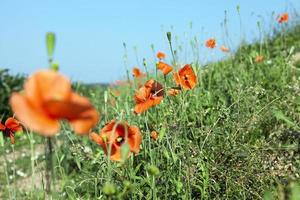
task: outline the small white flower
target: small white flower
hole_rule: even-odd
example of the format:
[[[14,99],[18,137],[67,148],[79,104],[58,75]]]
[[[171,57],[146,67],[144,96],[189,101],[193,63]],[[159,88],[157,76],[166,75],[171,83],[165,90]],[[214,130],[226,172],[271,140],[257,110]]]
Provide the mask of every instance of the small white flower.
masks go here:
[[[16,174],[22,177],[26,177],[28,175],[23,172],[19,170],[18,171],[17,169]]]

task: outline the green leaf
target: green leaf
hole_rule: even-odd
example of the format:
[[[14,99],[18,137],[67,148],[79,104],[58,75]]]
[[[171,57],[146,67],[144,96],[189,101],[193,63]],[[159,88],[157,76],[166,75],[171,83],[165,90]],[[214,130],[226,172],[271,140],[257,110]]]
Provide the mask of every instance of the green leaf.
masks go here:
[[[161,128],[158,135],[159,135],[159,140],[163,140],[162,139],[164,136],[166,132],[166,128],[164,127],[162,128]]]
[[[267,200],[273,200],[274,199],[272,193],[269,191],[267,191],[266,193],[265,191],[264,198],[262,199]]]
[[[46,39],[47,51],[48,57],[51,58],[53,57],[55,46],[55,40],[56,42],[55,34],[52,32],[48,32],[46,35]]]
[[[274,111],[273,112],[274,116],[279,120],[283,120],[284,121],[290,126],[294,126],[295,128],[296,124],[293,122],[287,117],[281,112],[283,111],[276,110]]]
[[[2,132],[0,130],[0,146],[3,147],[4,147],[4,140]]]
[[[295,186],[294,184],[291,190],[291,195],[290,200],[299,200],[300,194],[300,186],[296,184]]]

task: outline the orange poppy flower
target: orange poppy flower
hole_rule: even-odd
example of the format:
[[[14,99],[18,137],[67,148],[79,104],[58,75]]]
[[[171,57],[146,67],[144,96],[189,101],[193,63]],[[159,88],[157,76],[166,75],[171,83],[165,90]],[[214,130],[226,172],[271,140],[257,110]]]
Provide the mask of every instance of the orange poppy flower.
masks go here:
[[[180,89],[174,88],[172,88],[168,90],[167,93],[169,96],[176,96],[180,93]]]
[[[140,131],[138,127],[134,126],[130,126],[126,123],[128,122],[118,123],[114,120],[113,120],[106,124],[99,134],[94,133],[94,132],[90,134],[90,136],[91,140],[95,142],[101,146],[106,154],[108,154],[110,148],[110,159],[116,161],[122,161],[122,155],[121,148],[123,144],[128,143],[129,147],[129,152],[128,157],[133,153],[137,154],[138,153],[140,149],[140,145],[142,141],[142,136]]]
[[[7,137],[9,137],[12,144],[15,144],[14,134],[19,131],[22,131],[22,127],[19,122],[15,119],[11,117],[7,119],[4,125],[0,122],[0,131],[2,131],[4,136]]]
[[[148,81],[135,93],[134,99],[135,98],[136,105],[134,109],[134,113],[137,114],[139,114],[145,111],[154,106],[159,104],[163,98],[164,92],[162,85],[156,81],[152,79]]]
[[[71,83],[66,77],[52,70],[42,70],[35,73],[27,79],[24,85],[24,90],[19,93],[13,93],[10,99],[10,102],[12,109],[19,120],[28,128],[45,136],[49,137],[54,135],[60,130],[60,120],[67,120],[76,132],[80,134],[88,133],[91,128],[97,123],[99,118],[98,114],[88,99],[72,92]]]
[[[185,89],[192,89],[196,86],[197,82],[197,78],[192,68],[189,64],[187,64],[182,68],[178,71],[179,72],[174,73],[174,79],[177,85],[179,85]]]
[[[264,59],[264,57],[260,55],[258,55],[257,57],[256,55],[255,62],[257,63],[262,62]]]
[[[166,57],[165,53],[161,52],[158,52],[157,55],[156,55],[159,60],[161,60],[165,58]]]
[[[216,40],[213,38],[209,39],[206,41],[206,46],[207,48],[211,48],[212,49],[216,47]]]
[[[223,44],[220,48],[221,51],[225,53],[227,53],[231,50],[230,49],[226,47],[225,47]]]
[[[158,133],[156,131],[152,131],[150,135],[153,140],[157,140],[158,138]]]
[[[171,66],[165,63],[160,61],[160,62],[157,63],[157,68],[162,71],[164,75],[166,75],[172,71],[173,69]]]
[[[136,78],[140,78],[146,76],[146,74],[142,72],[139,68],[135,67],[132,69],[132,75]]]
[[[289,19],[289,16],[287,12],[286,12],[282,14],[278,17],[278,23],[287,23]]]

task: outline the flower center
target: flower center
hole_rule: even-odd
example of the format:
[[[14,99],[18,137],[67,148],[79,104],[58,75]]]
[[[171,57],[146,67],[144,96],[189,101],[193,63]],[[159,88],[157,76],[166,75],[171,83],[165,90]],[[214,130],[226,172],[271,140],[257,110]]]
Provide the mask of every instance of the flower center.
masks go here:
[[[120,145],[124,142],[124,138],[120,136],[116,138],[116,142],[119,146]]]
[[[186,82],[189,78],[189,75],[184,75],[184,79]]]

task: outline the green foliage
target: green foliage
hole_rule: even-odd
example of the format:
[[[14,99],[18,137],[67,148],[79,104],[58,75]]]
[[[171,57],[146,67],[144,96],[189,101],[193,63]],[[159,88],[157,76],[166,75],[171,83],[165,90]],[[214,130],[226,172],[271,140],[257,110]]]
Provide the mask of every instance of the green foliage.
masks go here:
[[[24,79],[24,77],[20,75],[13,76],[8,73],[10,71],[7,69],[0,69],[0,115],[0,119],[3,118],[7,118],[7,117],[12,115],[9,104],[9,98],[12,92],[15,92],[21,90],[23,85]]]

